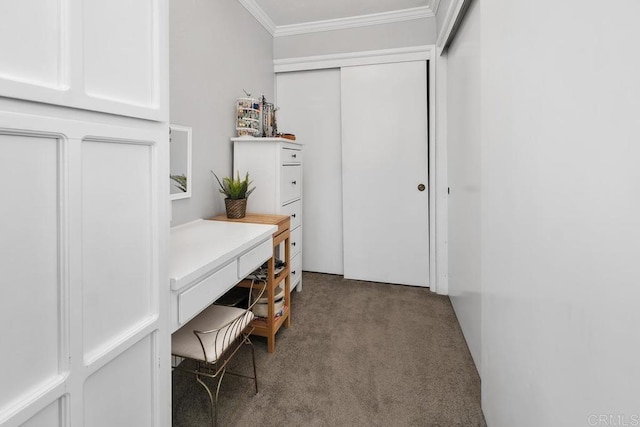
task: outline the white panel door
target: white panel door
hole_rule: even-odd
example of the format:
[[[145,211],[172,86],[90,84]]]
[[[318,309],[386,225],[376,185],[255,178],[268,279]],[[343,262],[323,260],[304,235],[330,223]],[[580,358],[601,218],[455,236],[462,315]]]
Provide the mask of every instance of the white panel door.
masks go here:
[[[336,274],[343,274],[342,219],[342,181],[340,103],[340,69],[320,70],[277,74],[276,83],[277,105],[281,108],[278,112],[278,125],[280,131],[296,134],[297,138],[304,143],[304,192],[303,261],[302,270]]]
[[[342,158],[344,241],[344,274],[346,278],[428,287],[429,276],[428,145],[428,110],[426,61],[409,62],[347,67],[341,69],[342,113]]]
[[[6,17],[0,31],[0,161],[5,180],[0,212],[0,274],[3,294],[0,300],[1,347],[0,380],[0,426],[168,426],[170,422],[170,347],[167,262],[169,225],[168,144],[168,89],[167,0],[147,0],[133,6],[122,0],[116,2],[27,0],[19,2],[0,2],[0,16]]]

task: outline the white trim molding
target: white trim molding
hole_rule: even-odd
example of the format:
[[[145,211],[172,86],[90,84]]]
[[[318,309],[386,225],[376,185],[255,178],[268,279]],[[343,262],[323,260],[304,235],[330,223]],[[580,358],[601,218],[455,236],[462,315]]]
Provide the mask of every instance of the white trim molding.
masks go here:
[[[375,25],[434,17],[439,4],[440,0],[430,0],[429,5],[399,10],[363,15],[302,23],[283,25],[276,25],[271,18],[258,4],[255,0],[238,0],[273,37],[287,36],[317,32],[329,31]]]
[[[442,51],[448,42],[450,37],[451,37],[452,31],[466,0],[453,0],[450,5],[448,9],[444,18],[442,26],[438,34],[436,42],[436,46]],[[434,0],[438,2],[440,0]]]
[[[308,33],[337,30],[398,22],[432,17],[436,16],[428,6],[422,6],[413,8],[349,17],[339,18],[327,20],[286,25],[276,26],[275,37],[287,36]]]
[[[255,0],[238,0],[254,17],[273,37],[276,31],[276,26],[268,14],[257,4]]]
[[[430,0],[428,6],[431,10],[434,15],[436,15],[439,7],[440,0]]]
[[[423,45],[410,47],[379,50],[344,53],[302,57],[297,57],[273,60],[275,73],[332,68],[351,66],[398,62],[402,62],[420,60],[431,60],[435,55],[435,45]]]

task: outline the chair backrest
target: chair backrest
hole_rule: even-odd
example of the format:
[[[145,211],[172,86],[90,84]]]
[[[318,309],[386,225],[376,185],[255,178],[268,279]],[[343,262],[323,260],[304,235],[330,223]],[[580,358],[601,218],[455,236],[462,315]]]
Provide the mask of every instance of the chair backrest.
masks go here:
[[[211,319],[209,324],[216,325],[214,328],[207,330],[195,330],[193,331],[199,342],[203,352],[205,362],[212,363],[218,361],[221,357],[241,335],[245,329],[255,317],[252,310],[257,301],[261,298],[265,291],[267,282],[262,280],[257,280],[253,279],[249,291],[249,300],[247,308],[230,307],[222,306],[214,306],[210,311]],[[254,297],[254,289],[260,289],[259,294]],[[255,284],[261,284],[259,288]]]

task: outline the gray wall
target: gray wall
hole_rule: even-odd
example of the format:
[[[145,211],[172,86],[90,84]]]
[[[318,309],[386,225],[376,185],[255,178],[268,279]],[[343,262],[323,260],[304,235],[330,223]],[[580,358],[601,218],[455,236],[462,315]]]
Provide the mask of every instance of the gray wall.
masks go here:
[[[480,165],[481,147],[480,133],[481,129],[480,102],[480,9],[478,1],[474,1],[466,14],[465,19],[448,50],[447,57],[447,84],[448,184],[451,190],[448,200],[449,224],[448,234],[449,250],[449,294],[468,345],[478,369],[480,368],[481,350],[480,324],[481,320],[480,251],[480,208],[481,194]]]
[[[192,197],[172,202],[172,226],[224,212],[223,196],[219,194],[209,171],[214,170],[219,176],[231,174],[232,170],[232,147],[229,139],[235,135],[235,99],[243,95],[243,87],[257,97],[262,93],[269,99],[273,99],[274,78],[272,60],[273,38],[237,0],[170,0],[170,107],[171,123],[193,127],[193,178]]]
[[[331,31],[311,33],[274,38],[274,59],[332,54],[414,46],[435,44],[436,38],[436,28],[435,17],[393,23]]]

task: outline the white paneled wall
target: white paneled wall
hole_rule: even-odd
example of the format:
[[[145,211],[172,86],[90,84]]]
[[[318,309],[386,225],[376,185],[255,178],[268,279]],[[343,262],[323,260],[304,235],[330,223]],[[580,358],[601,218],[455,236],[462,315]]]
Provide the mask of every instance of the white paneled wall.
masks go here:
[[[4,56],[0,64],[0,95],[11,97],[148,119],[159,120],[168,110],[168,93],[162,89],[168,76],[167,52],[163,48],[168,36],[161,31],[167,27],[160,21],[167,18],[164,12],[167,0],[149,0],[130,2],[123,0],[104,2],[97,0],[78,2],[71,0],[24,0],[17,8],[13,2],[0,2],[0,16],[4,17],[0,31],[0,50]]]
[[[166,0],[124,1],[27,0],[19,2],[0,2],[0,52],[0,168],[3,174],[3,199],[0,205],[0,272],[4,289],[0,303],[3,357],[0,367],[0,426],[110,426],[117,425],[158,426],[170,424],[170,352],[168,322],[168,280],[166,270],[169,195],[168,180],[168,17]]]

